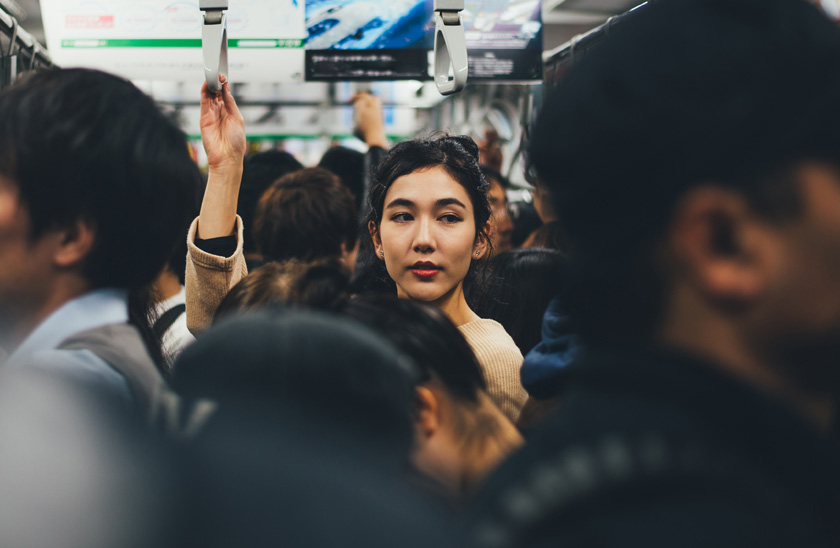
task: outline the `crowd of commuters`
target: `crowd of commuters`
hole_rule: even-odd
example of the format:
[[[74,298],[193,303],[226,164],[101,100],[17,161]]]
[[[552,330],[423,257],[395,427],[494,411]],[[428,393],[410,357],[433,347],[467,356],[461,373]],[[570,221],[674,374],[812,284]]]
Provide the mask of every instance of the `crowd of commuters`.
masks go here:
[[[805,0],[661,0],[612,30],[607,41],[574,65],[541,111],[527,153],[536,173],[534,204],[542,226],[518,238],[496,139],[448,135],[389,144],[378,98],[365,93],[353,98],[358,136],[370,147],[366,155],[335,147],[313,168],[278,150],[247,156],[245,123],[224,76],[220,92],[201,89],[201,134],[209,165],[206,182],[188,152],[184,135],[130,82],[90,69],[53,70],[24,78],[0,95],[0,545],[9,547],[460,546],[477,547],[840,546],[840,166],[840,110],[840,29]]]

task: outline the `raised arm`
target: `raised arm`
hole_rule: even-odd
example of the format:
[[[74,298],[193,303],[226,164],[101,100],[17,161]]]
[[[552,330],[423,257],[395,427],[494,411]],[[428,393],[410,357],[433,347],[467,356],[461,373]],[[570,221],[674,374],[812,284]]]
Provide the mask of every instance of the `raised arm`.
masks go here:
[[[388,149],[388,144],[385,131],[385,126],[382,103],[378,97],[367,92],[360,92],[355,95],[351,101],[354,108],[354,121],[355,129],[354,133],[370,147],[379,147],[386,150]]]
[[[244,121],[231,94],[229,83],[220,78],[223,83],[222,92],[216,93],[208,90],[206,83],[202,86],[200,123],[202,139],[209,162],[209,176],[199,217],[191,227],[187,238],[188,252],[186,272],[186,312],[188,329],[196,335],[209,326],[219,304],[233,286],[248,273],[242,249],[242,226],[237,221],[236,211],[246,145]],[[228,252],[210,251],[201,241],[222,238],[231,240],[235,250],[230,256]]]
[[[202,87],[200,124],[202,140],[208,158],[209,170],[208,180],[200,212],[196,236],[201,239],[208,239],[233,235],[236,221],[236,210],[246,148],[246,138],[243,118],[231,93],[229,82],[222,76],[220,80],[223,84],[221,93],[209,90],[205,82]]]

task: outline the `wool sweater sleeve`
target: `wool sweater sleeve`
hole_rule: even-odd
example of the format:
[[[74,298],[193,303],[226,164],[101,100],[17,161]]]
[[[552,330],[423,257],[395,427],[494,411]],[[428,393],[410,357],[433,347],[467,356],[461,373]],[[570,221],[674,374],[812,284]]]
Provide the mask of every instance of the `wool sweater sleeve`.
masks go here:
[[[480,319],[458,327],[474,351],[482,370],[488,389],[488,394],[504,413],[515,423],[528,396],[520,381],[520,371],[523,361],[523,356],[511,337],[498,322],[487,319]]]
[[[191,224],[187,237],[188,251],[186,269],[186,307],[187,327],[195,336],[207,329],[210,325],[217,308],[232,287],[248,274],[243,248],[243,226],[241,218],[237,215],[235,231],[237,243],[235,253],[230,258],[213,255],[202,250],[195,245],[198,217]]]

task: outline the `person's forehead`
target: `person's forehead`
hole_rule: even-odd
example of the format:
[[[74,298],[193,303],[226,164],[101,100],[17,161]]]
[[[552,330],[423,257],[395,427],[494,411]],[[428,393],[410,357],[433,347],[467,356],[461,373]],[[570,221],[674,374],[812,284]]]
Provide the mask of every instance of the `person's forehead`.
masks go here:
[[[17,207],[23,206],[20,202],[20,188],[14,180],[0,173],[0,198],[2,198],[7,205],[13,204]]]
[[[439,200],[453,198],[463,203],[466,207],[471,208],[472,204],[467,190],[442,168],[437,166],[432,168],[413,172],[396,179],[389,188],[386,194],[385,205],[396,199],[404,199],[412,201],[419,206],[426,205],[432,205]]]
[[[504,187],[494,178],[488,178],[490,185],[488,192],[488,197],[497,201],[504,201],[506,198]]]
[[[0,174],[0,225],[8,228],[13,226],[24,227],[29,227],[29,211],[25,204],[21,202],[20,195],[20,190],[17,184],[11,179]]]
[[[0,190],[6,192],[10,192],[19,193],[19,187],[15,181],[9,177],[1,173],[0,174]]]

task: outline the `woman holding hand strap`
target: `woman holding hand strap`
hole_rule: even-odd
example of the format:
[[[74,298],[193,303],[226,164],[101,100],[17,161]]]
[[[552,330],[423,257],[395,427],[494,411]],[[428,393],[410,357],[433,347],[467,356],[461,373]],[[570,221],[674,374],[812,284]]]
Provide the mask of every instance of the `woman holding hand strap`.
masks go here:
[[[462,286],[472,267],[487,254],[489,243],[487,233],[490,210],[487,198],[487,185],[478,166],[478,147],[468,137],[447,137],[442,139],[408,141],[395,146],[380,163],[369,197],[368,227],[378,260],[383,261],[400,297],[430,302],[441,308],[460,330],[476,354],[487,382],[489,395],[514,422],[527,397],[519,379],[522,356],[512,339],[497,322],[479,318],[466,303]],[[188,233],[187,296],[187,324],[194,333],[208,326],[218,305],[233,286],[247,274],[242,245],[242,225],[235,212],[246,146],[244,122],[230,91],[230,85],[222,78],[223,85],[221,93],[213,93],[203,86],[201,104],[201,134],[211,170],[200,214]]]

